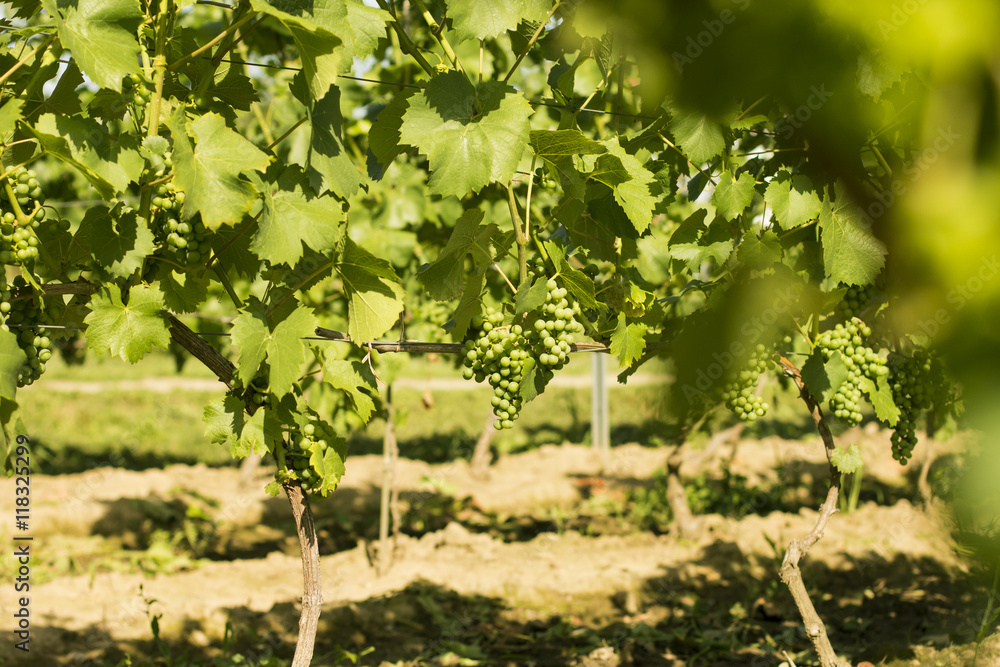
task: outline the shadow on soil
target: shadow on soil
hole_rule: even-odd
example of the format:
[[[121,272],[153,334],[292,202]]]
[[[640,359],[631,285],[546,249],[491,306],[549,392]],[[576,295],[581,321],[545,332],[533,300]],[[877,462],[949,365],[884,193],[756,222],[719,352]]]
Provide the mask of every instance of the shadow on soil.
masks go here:
[[[393,594],[323,609],[314,665],[377,665],[385,661],[406,665],[524,665],[580,667],[587,665],[657,666],[662,665],[775,667],[783,650],[801,666],[816,664],[793,602],[777,576],[778,560],[743,554],[735,544],[720,541],[703,548],[699,558],[646,581],[639,591],[624,591],[568,602],[568,612],[544,617],[483,595],[462,595],[436,584],[416,582]],[[854,663],[865,659],[876,663],[956,666],[969,664],[967,646],[954,646],[936,654],[933,663],[917,658],[930,647],[969,644],[979,623],[975,611],[981,601],[966,579],[956,579],[932,558],[849,559],[841,570],[821,563],[807,562],[802,573],[813,594],[818,612],[826,621],[835,648]],[[231,657],[239,653],[252,664],[285,665],[292,654],[298,618],[297,605],[282,602],[264,614],[242,607],[229,609],[225,639],[196,642],[193,637],[218,637],[223,630],[185,619],[160,619],[166,639],[114,644],[100,628],[75,633],[52,627],[33,628],[33,636],[65,649],[66,660],[48,664],[113,665],[130,653],[135,665],[236,665]],[[610,662],[593,662],[597,657],[613,655]]]

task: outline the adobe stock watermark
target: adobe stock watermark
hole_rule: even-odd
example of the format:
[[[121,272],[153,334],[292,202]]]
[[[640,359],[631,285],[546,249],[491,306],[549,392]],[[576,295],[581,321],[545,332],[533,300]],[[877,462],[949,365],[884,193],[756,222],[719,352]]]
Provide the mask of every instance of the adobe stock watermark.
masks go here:
[[[688,35],[686,42],[686,47],[683,52],[677,50],[671,55],[677,70],[682,73],[685,67],[691,64],[705,52],[723,33],[727,27],[736,21],[737,13],[732,9],[727,8],[720,11],[715,18],[702,21],[703,30],[694,35]],[[731,0],[738,11],[745,11],[750,5],[750,0]]]
[[[987,283],[995,279],[1000,271],[1000,262],[995,254],[982,260],[976,272],[961,284],[949,290],[944,298],[951,308],[939,308],[930,318],[920,321],[918,325],[921,331],[929,337],[933,338],[939,333],[942,327],[950,322],[953,316],[964,309],[972,300],[977,293],[984,289]]]
[[[940,159],[941,155],[953,147],[961,136],[953,130],[952,125],[945,128],[939,128],[934,140],[915,157],[906,162],[902,169],[902,177],[894,179],[888,188],[875,194],[875,201],[871,202],[861,213],[869,225],[876,219],[881,217],[895,204],[899,197],[905,195],[918,180]]]
[[[928,0],[905,0],[904,2],[893,5],[892,10],[888,19],[880,19],[877,24],[883,39],[902,28],[902,26],[912,18]]]
[[[783,139],[789,139],[813,117],[814,113],[820,110],[835,93],[829,90],[824,82],[818,86],[814,85],[810,87],[810,93],[803,104],[799,105],[792,113],[781,118],[775,125],[775,133]]]

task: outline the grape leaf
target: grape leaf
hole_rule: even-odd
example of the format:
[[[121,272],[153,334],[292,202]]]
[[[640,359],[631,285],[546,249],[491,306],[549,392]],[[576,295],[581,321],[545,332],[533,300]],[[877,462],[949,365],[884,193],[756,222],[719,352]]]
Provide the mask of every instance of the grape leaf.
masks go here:
[[[348,450],[346,440],[338,437],[329,442],[327,448],[321,452],[317,449],[313,451],[310,457],[310,466],[318,472],[322,480],[322,484],[318,491],[322,494],[327,494],[335,490],[346,471],[345,462]]]
[[[174,183],[179,190],[185,192],[184,213],[188,219],[201,212],[203,224],[215,231],[223,224],[234,225],[250,210],[257,198],[259,192],[251,183],[239,176],[244,171],[264,171],[270,162],[268,156],[238,133],[227,127],[223,118],[217,114],[211,113],[201,116],[189,124],[185,119],[184,109],[180,108],[168,122],[173,138]],[[193,147],[187,132],[195,141]]]
[[[815,351],[801,368],[801,376],[811,395],[818,401],[822,403],[828,402],[837,392],[841,386],[848,378],[848,370],[840,351],[833,351],[829,359],[824,363],[821,352]]]
[[[283,263],[292,266],[302,258],[304,245],[317,252],[322,253],[334,248],[344,235],[346,219],[340,203],[332,197],[307,198],[302,192],[283,189],[272,193],[269,188],[264,190],[264,211],[250,247],[258,256],[275,264]]]
[[[293,81],[291,89],[296,98],[306,107],[308,120],[305,125],[310,137],[307,158],[306,168],[313,189],[321,194],[328,190],[345,199],[356,193],[362,182],[362,174],[346,152],[340,135],[343,122],[340,106],[340,89],[332,85],[323,97],[311,103],[302,76],[297,76]]]
[[[386,107],[380,111],[373,124],[369,133],[368,140],[369,146],[367,164],[369,177],[375,180],[381,180],[390,165],[396,157],[406,151],[409,147],[404,144],[400,144],[400,132],[404,114],[409,106],[409,99],[416,91],[412,89],[405,89],[394,97]]]
[[[292,298],[268,315],[265,306],[256,297],[250,296],[243,310],[233,321],[232,334],[233,345],[238,349],[237,374],[245,385],[252,381],[265,357],[270,368],[268,388],[270,392],[279,396],[287,393],[299,377],[301,367],[308,357],[308,349],[303,338],[312,335],[318,322],[311,309],[298,304]]]
[[[24,100],[13,98],[7,98],[0,107],[0,140],[6,140],[7,135],[14,131],[17,122],[20,118]]]
[[[718,213],[727,220],[734,220],[753,202],[755,179],[749,172],[744,172],[737,178],[727,169],[720,176],[719,183],[716,187],[712,197],[712,202],[716,207]]]
[[[404,115],[400,135],[401,141],[417,147],[428,158],[432,172],[429,183],[432,194],[462,196],[479,190],[490,182],[508,182],[513,174],[528,139],[528,120],[533,110],[523,95],[502,82],[490,81],[482,83],[477,90],[462,73],[452,71],[434,77],[424,90],[410,98],[410,105]]]
[[[16,396],[18,371],[27,361],[27,357],[18,344],[16,334],[6,331],[0,331],[0,398],[13,400]]]
[[[879,419],[892,427],[896,425],[901,414],[899,408],[895,405],[887,377],[883,375],[877,378],[877,382],[872,382],[868,377],[863,377],[859,383],[859,387],[866,393]]]
[[[477,265],[492,264],[494,256],[493,239],[500,231],[495,224],[480,224],[484,215],[480,209],[468,209],[456,222],[449,240],[434,261],[421,267],[418,277],[433,298],[441,301],[457,298],[464,290],[463,280],[465,274],[462,258],[469,253]]]
[[[878,102],[884,92],[901,80],[901,74],[889,64],[888,59],[867,51],[858,56],[857,87],[861,93],[871,97]]]
[[[55,22],[62,45],[71,51],[74,59],[86,75],[99,86],[121,92],[122,78],[140,69],[138,60],[140,48],[136,38],[136,32],[143,18],[139,3],[135,0],[43,0],[43,6]]]
[[[544,304],[547,293],[547,279],[544,275],[536,278],[522,281],[515,296],[515,314],[517,315],[534,310]]]
[[[403,300],[405,295],[398,278],[390,263],[373,255],[357,245],[348,237],[341,257],[334,267],[341,279],[348,302],[348,332],[351,339],[358,345],[377,339],[395,324],[404,306]]]
[[[302,70],[314,99],[321,99],[336,82],[344,54],[344,41],[339,35],[340,31],[349,31],[347,7],[343,0],[287,0],[274,4],[264,0],[250,0],[253,9],[278,19],[290,32],[298,50],[302,65]]]
[[[651,187],[655,182],[655,178],[642,164],[638,159],[624,151],[616,139],[603,142],[608,152],[597,157],[594,169],[587,178],[603,183],[612,189],[615,201],[620,205],[637,232],[644,233],[651,221],[656,201],[652,194]]]
[[[112,139],[105,127],[93,120],[80,117],[69,117],[46,114],[38,119],[34,125],[28,127],[45,151],[76,168],[94,187],[102,198],[110,199],[128,187],[129,183],[139,179],[144,163],[138,151]]]
[[[887,252],[886,246],[861,224],[855,211],[845,206],[834,210],[828,199],[824,204],[819,216],[824,265],[827,277],[836,282],[842,282],[848,285],[870,285],[882,270]]]
[[[224,398],[208,403],[203,410],[203,420],[207,427],[205,434],[213,444],[222,444],[236,439],[237,433],[242,431],[244,411],[244,403],[240,398],[228,393]]]
[[[703,245],[696,243],[676,243],[670,245],[670,254],[672,258],[685,262],[691,271],[697,271],[704,262],[714,260],[720,268],[732,253],[733,245],[731,241],[720,241]]]
[[[861,469],[863,462],[860,450],[854,442],[846,450],[842,448],[837,447],[832,454],[830,461],[842,474],[852,474]]]
[[[376,393],[378,392],[376,381],[368,365],[357,361],[327,359],[323,366],[323,381],[346,393],[354,406],[356,412],[366,424],[375,410],[375,404],[371,396],[361,390],[366,388]]]
[[[603,304],[596,302],[594,283],[587,275],[571,266],[566,259],[566,251],[563,246],[554,241],[549,241],[544,244],[550,259],[558,271],[558,276],[567,289],[577,300],[584,309],[603,309]]]
[[[540,22],[545,20],[552,5],[548,0],[453,0],[447,4],[449,15],[460,42],[469,39],[492,39],[506,31],[515,29],[521,21],[529,21]]]
[[[170,310],[176,313],[188,313],[195,312],[207,297],[209,281],[207,277],[199,276],[196,272],[178,271],[172,266],[168,264],[161,264],[159,268],[157,284],[163,293],[165,306]]]
[[[532,149],[537,156],[548,161],[558,158],[576,155],[597,155],[607,153],[608,149],[602,143],[589,138],[580,131],[575,129],[567,129],[563,130],[532,130],[529,134],[529,142]]]
[[[782,255],[782,249],[776,233],[771,230],[766,230],[758,237],[756,231],[748,230],[738,248],[738,260],[752,269],[757,270],[765,270],[781,260]]]
[[[26,428],[22,420],[20,410],[16,401],[6,398],[0,397],[0,451],[3,455],[3,472],[9,476],[13,474],[13,461],[11,455],[16,446],[18,436],[27,436]]]
[[[671,120],[669,126],[674,137],[688,159],[695,165],[700,165],[718,156],[726,146],[721,126],[699,112],[683,112],[675,115]]]
[[[617,357],[622,366],[628,367],[641,356],[645,348],[646,325],[640,322],[627,323],[625,313],[619,313],[616,329],[612,334],[610,344],[611,353]]]
[[[349,68],[355,57],[363,58],[376,50],[379,39],[385,36],[385,24],[391,17],[388,12],[367,5],[361,0],[284,0],[272,3],[267,0],[251,0],[252,9],[277,18],[292,34],[313,99],[322,99],[336,82],[337,75]]]
[[[90,304],[91,311],[84,320],[87,325],[87,339],[89,348],[99,353],[108,351],[133,364],[150,351],[154,345],[166,348],[170,341],[162,293],[155,286],[134,285],[129,292],[128,305],[124,304],[120,288],[114,284],[108,284],[92,297]]]
[[[89,249],[96,261],[113,276],[120,278],[128,278],[141,266],[145,257],[153,253],[156,247],[153,233],[134,210],[123,211],[124,204],[118,204],[113,214],[104,206],[96,206],[88,209],[75,238],[79,241],[86,239]]]
[[[523,362],[522,371],[522,380],[519,387],[519,395],[522,399],[523,403],[527,403],[535,399],[544,389],[544,379],[536,363],[534,358],[529,356],[529,358]]]
[[[261,409],[256,411],[251,418],[246,414],[244,401],[229,393],[225,398],[208,404],[203,411],[203,420],[207,426],[206,434],[214,444],[222,444],[229,443],[230,453],[234,458],[244,458],[254,452],[262,454],[267,451],[267,442],[265,421],[267,412]]]
[[[786,229],[794,228],[816,218],[820,213],[822,204],[808,177],[801,175],[791,176],[787,171],[781,171],[769,183],[765,192],[765,203],[772,208],[775,219]]]

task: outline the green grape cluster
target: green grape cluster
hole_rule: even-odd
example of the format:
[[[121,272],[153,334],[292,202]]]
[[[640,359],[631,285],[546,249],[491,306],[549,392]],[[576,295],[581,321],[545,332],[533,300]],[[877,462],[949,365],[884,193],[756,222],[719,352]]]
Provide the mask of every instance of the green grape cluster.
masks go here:
[[[512,428],[519,416],[522,403],[520,392],[526,361],[532,359],[544,385],[566,364],[571,347],[575,341],[573,334],[582,331],[583,327],[576,319],[577,306],[570,306],[565,288],[560,288],[554,279],[549,279],[546,284],[547,291],[544,304],[534,311],[522,315],[518,320],[505,326],[504,313],[488,308],[482,325],[475,338],[465,341],[463,377],[481,382],[487,379],[494,390],[492,402],[495,418],[494,426],[499,430]]]
[[[839,352],[848,371],[847,379],[843,382],[829,402],[829,406],[835,417],[855,426],[861,422],[863,416],[860,410],[862,397],[861,380],[865,377],[876,383],[879,377],[887,375],[888,371],[885,359],[866,342],[872,334],[871,328],[859,319],[853,318],[845,323],[838,323],[834,328],[823,333],[817,341],[817,348],[821,350],[824,360],[829,360],[834,352]]]
[[[567,289],[559,287],[554,279],[549,279],[546,284],[547,292],[545,302],[527,333],[527,338],[532,348],[533,355],[549,378],[566,364],[571,347],[575,343],[574,333],[582,332],[582,327],[575,317],[575,309],[569,305],[567,298]]]
[[[150,101],[152,94],[139,74],[133,72],[123,79],[122,84],[122,96],[127,103],[133,104],[139,108],[144,108]]]
[[[0,330],[12,332],[16,335],[19,346],[27,357],[27,363],[18,370],[18,386],[29,386],[42,375],[52,354],[51,341],[40,326],[47,324],[49,320],[45,312],[29,299],[12,300],[12,289],[22,290],[27,287],[27,283],[19,275],[10,286],[6,285],[6,277],[0,287]]]
[[[726,405],[741,421],[752,422],[765,415],[769,407],[768,403],[762,401],[756,393],[760,377],[772,364],[766,347],[762,344],[758,344],[752,351],[746,367],[734,374],[724,386],[722,397]]]
[[[859,317],[868,307],[876,295],[876,288],[872,285],[860,286],[852,285],[847,287],[846,293],[837,307],[839,314],[848,319]]]
[[[7,192],[9,201],[0,218],[0,263],[17,265],[21,265],[38,257],[39,240],[35,230],[45,217],[45,209],[41,206],[44,200],[43,193],[34,171],[21,167],[9,176],[11,189]]]
[[[176,190],[172,182],[158,185],[152,201],[152,210],[154,233],[157,243],[166,250],[168,256],[184,266],[190,266],[198,263],[209,256],[208,231],[199,217],[188,221],[183,221],[178,217],[185,200],[185,193]]]
[[[522,400],[519,393],[524,363],[530,356],[530,352],[524,346],[523,328],[516,324],[504,327],[504,314],[489,307],[476,340],[467,340],[464,347],[466,367],[463,372],[463,377],[481,382],[486,379],[495,392],[491,402],[496,420],[493,425],[498,430],[511,428],[519,416]]]
[[[930,380],[934,370],[930,356],[925,350],[917,349],[911,357],[897,352],[890,353],[888,360],[889,379],[895,405],[900,411],[900,415],[891,438],[893,458],[902,464],[906,464],[910,458],[917,442],[916,427],[920,413],[930,407],[932,394],[933,384]]]

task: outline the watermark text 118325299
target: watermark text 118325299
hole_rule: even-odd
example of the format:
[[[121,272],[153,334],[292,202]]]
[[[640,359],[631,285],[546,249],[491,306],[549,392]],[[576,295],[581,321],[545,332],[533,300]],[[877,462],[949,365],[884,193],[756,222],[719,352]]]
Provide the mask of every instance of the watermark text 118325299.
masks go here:
[[[17,445],[14,450],[15,494],[15,530],[13,550],[14,561],[17,569],[14,581],[15,602],[13,615],[16,622],[14,632],[16,649],[28,652],[30,637],[30,545],[32,538],[29,533],[31,496],[30,486],[31,478],[29,439],[23,435],[18,435],[16,441]]]

